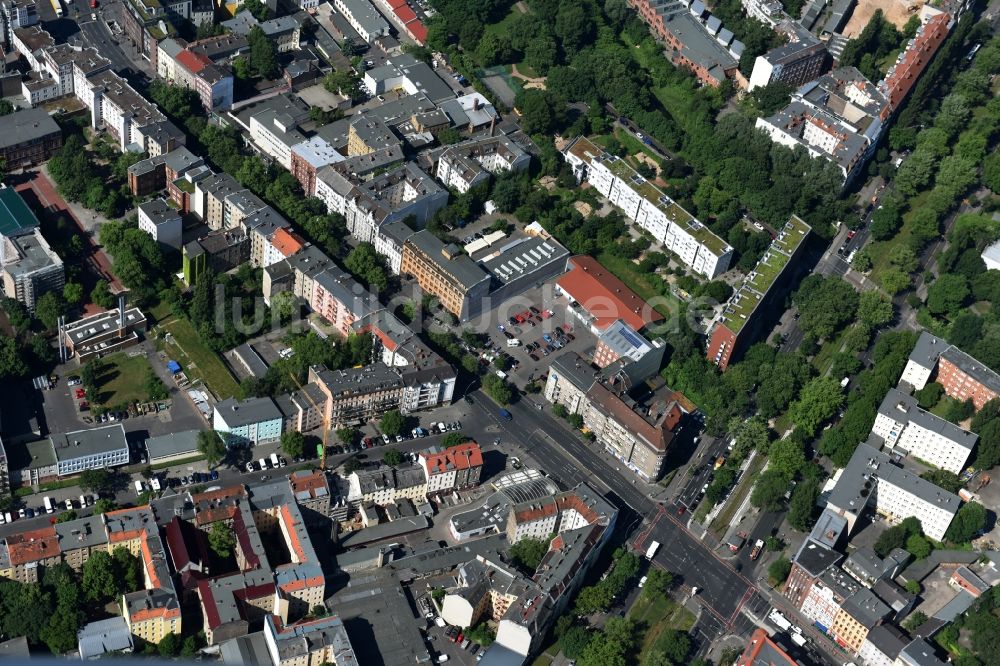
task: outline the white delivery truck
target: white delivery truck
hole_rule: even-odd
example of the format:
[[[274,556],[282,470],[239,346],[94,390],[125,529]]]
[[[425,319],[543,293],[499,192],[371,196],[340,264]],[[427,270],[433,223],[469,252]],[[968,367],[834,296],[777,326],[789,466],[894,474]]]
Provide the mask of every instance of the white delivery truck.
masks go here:
[[[43,502],[46,513],[50,514],[54,512],[54,508],[52,499],[46,495],[43,499]]]
[[[775,609],[768,616],[769,620],[784,631],[788,631],[792,625],[781,612]]]
[[[645,554],[646,560],[652,560],[656,553],[660,547],[660,543],[656,541],[652,541]]]
[[[153,491],[157,491],[157,492],[161,490],[161,483],[157,476],[153,476],[150,480],[150,485]]]
[[[137,495],[141,495],[142,494],[144,490],[144,486],[142,481],[140,480],[136,480],[134,484],[135,490]]]
[[[270,460],[274,468],[278,468],[279,466],[279,461],[278,457],[276,453],[271,453],[270,456]]]
[[[259,461],[258,460],[261,471],[263,471],[269,469],[268,463],[266,459],[262,457]]]

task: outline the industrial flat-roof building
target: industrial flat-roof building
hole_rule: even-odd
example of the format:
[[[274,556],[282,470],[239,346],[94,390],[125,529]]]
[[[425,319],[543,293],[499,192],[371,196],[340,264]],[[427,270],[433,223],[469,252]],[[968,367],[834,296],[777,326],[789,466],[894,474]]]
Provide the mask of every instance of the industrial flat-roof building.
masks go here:
[[[122,423],[117,423],[90,429],[52,435],[49,439],[55,455],[58,476],[77,474],[85,470],[109,468],[127,464],[129,460],[129,449]]]
[[[199,431],[195,430],[175,432],[147,439],[145,443],[149,464],[154,465],[178,461],[200,455],[197,446],[197,438]]]

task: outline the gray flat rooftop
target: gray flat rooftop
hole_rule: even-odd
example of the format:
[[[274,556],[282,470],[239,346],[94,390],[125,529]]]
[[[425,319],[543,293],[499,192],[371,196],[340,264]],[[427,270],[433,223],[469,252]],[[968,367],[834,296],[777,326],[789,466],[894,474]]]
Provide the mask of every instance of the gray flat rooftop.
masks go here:
[[[30,109],[22,110],[0,117],[0,149],[31,142],[50,135],[62,133],[59,126],[43,108],[32,108]]]
[[[979,438],[976,434],[965,430],[960,427],[921,408],[914,397],[893,388],[889,390],[879,408],[878,412],[898,422],[915,424],[925,429],[940,435],[957,444],[971,451]]]
[[[50,438],[57,461],[65,461],[87,456],[122,450],[129,448],[127,442],[122,424],[118,423],[91,429],[52,435]]]

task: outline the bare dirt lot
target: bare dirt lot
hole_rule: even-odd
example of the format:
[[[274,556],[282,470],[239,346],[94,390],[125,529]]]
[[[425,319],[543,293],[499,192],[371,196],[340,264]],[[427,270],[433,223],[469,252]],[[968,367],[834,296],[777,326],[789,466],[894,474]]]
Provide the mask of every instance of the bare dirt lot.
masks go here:
[[[898,28],[902,28],[912,15],[916,14],[924,4],[923,0],[859,0],[857,5],[849,21],[842,34],[846,37],[851,38],[857,36],[868,23],[876,9],[882,9],[884,16]]]

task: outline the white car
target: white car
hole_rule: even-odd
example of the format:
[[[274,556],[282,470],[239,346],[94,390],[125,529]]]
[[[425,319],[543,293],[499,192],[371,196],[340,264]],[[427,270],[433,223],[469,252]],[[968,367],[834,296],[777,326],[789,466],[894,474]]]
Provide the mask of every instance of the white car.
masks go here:
[[[639,588],[643,588],[645,584],[648,579],[648,576],[643,576],[640,580],[638,586]]]
[[[246,468],[247,472],[252,472],[256,471],[254,465],[253,461],[251,461],[246,464]]]

